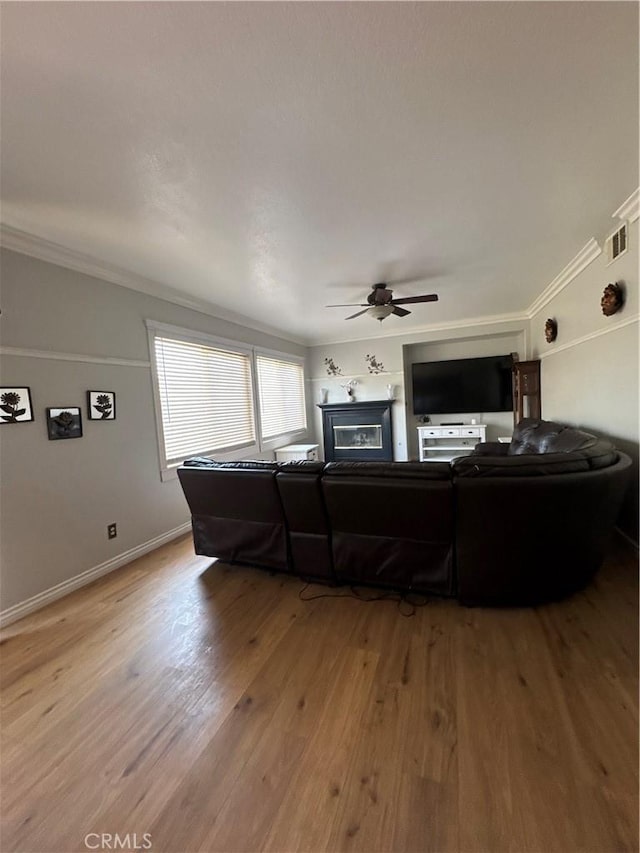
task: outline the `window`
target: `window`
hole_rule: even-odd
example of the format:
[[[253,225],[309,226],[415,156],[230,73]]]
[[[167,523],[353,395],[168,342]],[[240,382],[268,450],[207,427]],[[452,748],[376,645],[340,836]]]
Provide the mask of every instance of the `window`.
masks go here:
[[[306,415],[303,362],[292,356],[262,351],[257,352],[251,347],[147,320],[154,379],[155,403],[162,476],[166,478],[186,457],[210,454],[221,459],[239,459],[279,446],[306,429]]]
[[[256,356],[261,428],[261,439],[266,440],[301,431],[306,430],[306,413],[304,389],[304,375],[303,364],[265,355],[259,354]]]

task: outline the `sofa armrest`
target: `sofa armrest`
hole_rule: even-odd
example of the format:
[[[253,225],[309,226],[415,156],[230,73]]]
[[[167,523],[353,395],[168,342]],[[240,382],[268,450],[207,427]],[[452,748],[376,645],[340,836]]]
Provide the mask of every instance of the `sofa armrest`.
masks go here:
[[[510,445],[506,443],[494,442],[483,442],[476,445],[472,455],[477,456],[507,456]]]

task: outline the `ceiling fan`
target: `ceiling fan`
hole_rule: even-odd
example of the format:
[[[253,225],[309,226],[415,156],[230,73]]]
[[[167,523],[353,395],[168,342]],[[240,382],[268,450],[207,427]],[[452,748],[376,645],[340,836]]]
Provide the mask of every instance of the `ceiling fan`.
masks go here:
[[[392,313],[400,317],[406,316],[412,312],[398,306],[410,304],[438,301],[438,294],[432,294],[394,299],[392,289],[385,283],[377,283],[372,286],[372,291],[367,297],[367,303],[360,303],[329,305],[325,307],[360,307],[364,309],[344,319],[352,319],[366,313],[381,322]]]

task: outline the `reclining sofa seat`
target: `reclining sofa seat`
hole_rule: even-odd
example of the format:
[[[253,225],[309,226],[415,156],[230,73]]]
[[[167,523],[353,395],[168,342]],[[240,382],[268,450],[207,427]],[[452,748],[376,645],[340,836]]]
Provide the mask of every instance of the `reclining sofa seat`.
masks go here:
[[[331,524],[333,558],[337,579],[342,582],[373,585],[445,595],[454,594],[453,556],[454,530],[453,488],[449,463],[359,462],[334,462],[326,465],[321,483]]]
[[[192,527],[196,554],[216,557],[225,562],[254,565],[289,573],[291,569],[284,512],[276,483],[277,462],[219,462],[203,457],[197,457],[186,461],[178,470],[178,475],[192,515]]]
[[[628,482],[631,460],[625,454],[617,453],[610,442],[576,429],[551,422],[524,418],[515,428],[511,445],[479,444],[471,456],[458,458],[452,463],[456,492],[456,558],[458,597],[464,604],[528,605],[563,597],[585,587],[603,560],[609,536],[615,524]]]
[[[336,579],[334,572],[330,536],[330,526],[325,507],[321,487],[321,478],[325,463],[306,461],[292,461],[285,463],[281,463],[276,474],[276,483],[284,511],[289,535],[292,570],[304,579],[315,580],[325,583],[335,583]]]

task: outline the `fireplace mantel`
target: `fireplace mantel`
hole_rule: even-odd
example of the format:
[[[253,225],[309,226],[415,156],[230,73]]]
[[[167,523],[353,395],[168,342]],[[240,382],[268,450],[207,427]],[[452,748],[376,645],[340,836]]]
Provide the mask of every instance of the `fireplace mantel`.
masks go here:
[[[325,461],[360,460],[393,461],[393,442],[391,416],[392,400],[380,400],[317,404],[322,411],[323,417],[324,452]]]

